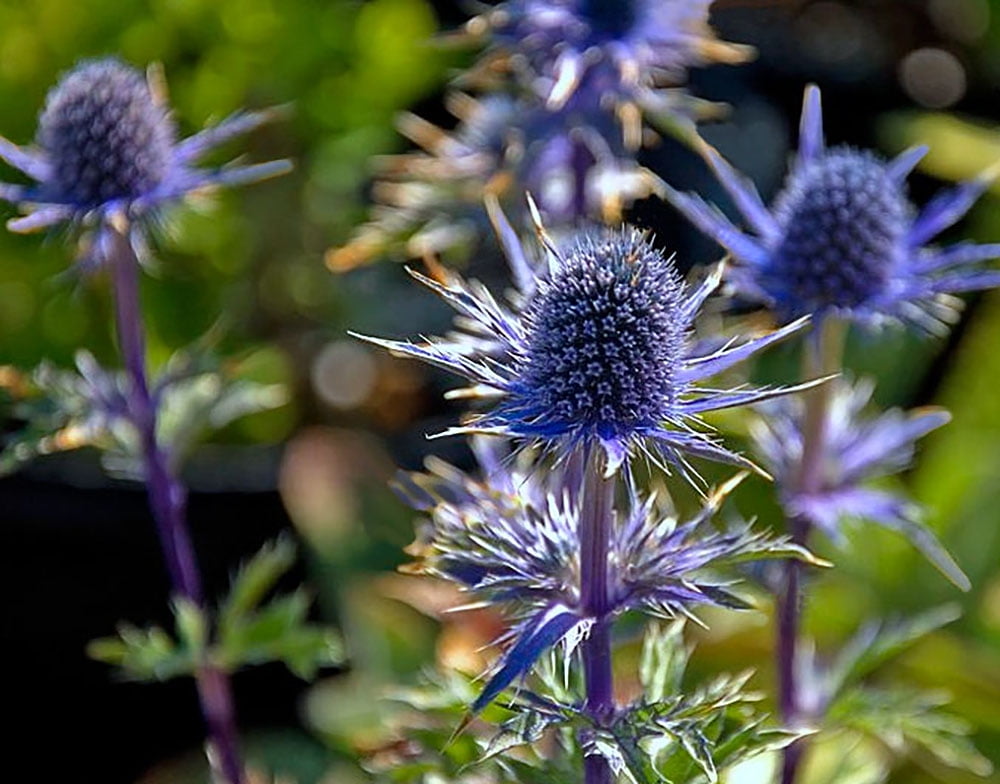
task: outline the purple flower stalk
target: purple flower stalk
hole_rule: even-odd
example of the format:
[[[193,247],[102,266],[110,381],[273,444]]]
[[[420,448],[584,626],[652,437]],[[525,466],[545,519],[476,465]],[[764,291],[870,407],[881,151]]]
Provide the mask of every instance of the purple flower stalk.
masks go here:
[[[145,250],[145,234],[163,206],[205,187],[245,183],[287,171],[288,162],[279,161],[253,166],[231,166],[216,170],[199,169],[193,162],[211,148],[268,120],[268,113],[239,115],[179,142],[162,95],[135,70],[114,59],[87,61],[65,75],[50,92],[39,122],[37,148],[21,148],[0,137],[0,156],[36,181],[35,186],[0,184],[0,197],[19,204],[27,214],[8,223],[11,231],[34,231],[67,222],[86,233],[85,261],[108,267],[114,284],[116,331],[128,381],[125,393],[126,414],[140,441],[150,504],[175,596],[204,612],[206,608],[200,576],[186,520],[186,491],[171,467],[166,449],[157,436],[158,410],[147,376],[145,336],[139,294],[140,254]],[[201,706],[210,737],[209,758],[215,776],[223,784],[243,784],[245,777],[239,751],[231,688],[227,674],[205,659],[194,672]]]
[[[704,147],[707,160],[751,229],[745,232],[695,194],[681,194],[664,185],[665,196],[701,230],[729,251],[736,261],[728,276],[736,294],[770,307],[784,319],[811,313],[818,318],[832,315],[866,325],[905,323],[938,334],[954,319],[957,293],[1000,286],[1000,271],[984,269],[981,263],[1000,257],[1000,244],[963,243],[945,248],[926,246],[929,241],[962,218],[994,179],[994,171],[941,193],[918,212],[906,197],[905,178],[927,152],[927,147],[914,147],[888,162],[871,152],[847,147],[826,148],[823,132],[820,90],[812,85],[805,92],[798,152],[785,186],[770,208],[764,205],[755,188],[710,147]]]

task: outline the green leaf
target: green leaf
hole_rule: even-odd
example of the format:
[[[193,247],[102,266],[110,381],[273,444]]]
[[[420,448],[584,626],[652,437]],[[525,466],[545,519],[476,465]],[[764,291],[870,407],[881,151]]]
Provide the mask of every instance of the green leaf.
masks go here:
[[[511,718],[501,724],[497,733],[489,742],[480,759],[484,760],[495,757],[513,748],[534,743],[541,739],[547,729],[566,722],[566,717],[558,714],[527,709],[518,712]]]
[[[949,766],[966,770],[982,777],[992,773],[992,763],[977,750],[969,738],[972,728],[966,721],[941,709],[950,699],[940,692],[924,692],[903,688],[888,689],[856,688],[843,695],[831,705],[827,719],[831,726],[851,729],[877,739],[898,754],[921,749]]]
[[[924,637],[961,617],[961,608],[955,604],[947,604],[908,618],[900,618],[871,622],[862,627],[841,650],[829,669],[829,692],[835,696],[844,688],[859,681]]]
[[[295,544],[286,538],[280,538],[274,542],[266,545],[248,561],[241,566],[231,585],[229,593],[220,605],[219,616],[220,633],[224,636],[233,627],[241,623],[244,618],[256,608],[268,593],[272,590],[279,580],[293,566],[295,559]]]
[[[13,397],[12,414],[26,424],[5,441],[0,457],[0,474],[9,473],[38,456],[90,446],[100,449],[106,469],[113,474],[133,478],[142,478],[142,447],[129,417],[128,385],[123,371],[104,369],[88,351],[78,351],[75,370],[60,369],[45,361],[32,372],[7,386]],[[182,460],[205,434],[248,414],[280,407],[287,401],[282,386],[255,382],[234,376],[235,363],[223,364],[201,345],[175,353],[151,386],[157,405],[157,436],[175,462]]]
[[[652,624],[645,635],[639,667],[639,676],[646,699],[654,702],[664,700],[668,695],[679,693],[692,648],[685,643],[683,636],[684,622],[681,618],[669,624]]]
[[[639,676],[644,687],[643,698],[619,714],[610,730],[633,779],[643,784],[666,782],[716,782],[721,769],[754,755],[781,748],[804,734],[764,728],[764,715],[754,709],[760,695],[745,690],[752,673],[721,675],[695,687],[684,686],[684,671],[691,651],[683,639],[683,624],[679,622],[664,626],[651,626],[645,638]]]
[[[310,680],[320,667],[334,665],[342,661],[343,653],[339,637],[331,631],[307,621],[310,599],[302,590],[273,599],[270,603],[262,604],[265,597],[294,563],[295,553],[294,545],[288,540],[279,540],[273,544],[264,546],[237,574],[230,592],[220,605],[218,636],[211,653],[221,666],[232,671],[242,666],[281,660],[295,675]]]
[[[163,629],[155,626],[147,629],[141,629],[131,625],[123,624],[118,628],[118,637],[103,638],[92,641],[87,648],[88,655],[94,659],[120,668],[125,679],[150,682],[168,680],[175,677],[193,674],[199,661],[194,650],[181,646]]]
[[[299,677],[312,679],[320,667],[338,664],[344,657],[339,637],[331,630],[307,621],[310,600],[303,590],[277,597],[265,604],[265,597],[294,562],[295,547],[286,539],[266,546],[240,570],[227,597],[222,601],[217,628],[213,632],[211,620],[201,609],[185,599],[174,600],[176,640],[158,626],[143,630],[132,626],[120,626],[118,637],[95,640],[87,650],[93,658],[122,668],[126,677],[141,680],[163,680],[183,675],[193,675],[198,666],[207,661],[229,673],[245,666],[280,661]]]

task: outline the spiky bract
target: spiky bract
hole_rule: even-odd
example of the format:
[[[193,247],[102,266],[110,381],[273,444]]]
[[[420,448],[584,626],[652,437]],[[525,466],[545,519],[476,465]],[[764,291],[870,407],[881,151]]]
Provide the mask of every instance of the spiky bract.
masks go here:
[[[752,430],[757,451],[775,478],[789,514],[803,518],[841,545],[845,544],[844,526],[853,520],[871,522],[904,535],[950,580],[965,590],[969,587],[968,579],[937,539],[933,532],[923,524],[920,507],[899,493],[887,488],[869,486],[871,481],[904,470],[912,462],[916,440],[948,422],[950,417],[947,411],[935,408],[918,409],[909,413],[894,409],[878,414],[865,413],[874,388],[870,382],[837,381],[831,392],[831,401],[825,423],[824,451],[820,460],[822,472],[817,491],[806,493],[795,490],[803,454],[805,407],[801,400],[789,399],[769,402],[762,407],[763,416],[756,421]]]
[[[502,606],[516,621],[508,636],[510,647],[472,708],[479,711],[514,680],[528,670],[541,653],[563,641],[569,653],[593,623],[581,601],[580,552],[580,477],[571,463],[553,470],[535,465],[524,456],[515,466],[480,443],[478,449],[486,476],[475,478],[439,461],[431,461],[429,473],[404,475],[397,487],[409,503],[430,516],[411,552],[419,558],[414,570],[445,578],[469,592],[475,601]],[[696,517],[683,523],[659,506],[653,497],[642,498],[633,491],[617,516],[609,552],[609,614],[613,616],[631,608],[661,617],[691,616],[692,607],[709,603],[743,610],[750,606],[721,577],[721,570],[744,561],[789,557],[811,560],[809,553],[783,539],[756,533],[743,524],[730,531],[716,531],[708,522],[737,480],[711,496]]]
[[[688,68],[715,62],[739,63],[753,55],[749,47],[725,43],[716,38],[707,21],[712,0],[624,0],[612,3],[601,0],[507,0],[469,23],[468,30],[478,37],[485,37],[490,46],[480,70],[488,74],[504,64],[519,75],[524,83],[539,91],[550,107],[561,107],[579,92],[588,92],[607,105],[615,105],[624,122],[638,121],[638,117],[624,118],[641,111],[660,117],[678,113],[682,99],[676,87],[685,81]]]

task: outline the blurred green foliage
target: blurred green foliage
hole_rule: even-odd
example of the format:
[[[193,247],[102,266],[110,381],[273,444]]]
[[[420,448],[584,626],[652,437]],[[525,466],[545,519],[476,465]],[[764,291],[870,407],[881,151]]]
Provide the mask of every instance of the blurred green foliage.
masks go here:
[[[152,334],[151,352],[161,360],[198,337],[225,312],[230,344],[245,348],[248,341],[272,337],[297,319],[330,324],[345,307],[341,293],[321,263],[322,251],[344,238],[363,215],[361,198],[371,156],[400,148],[392,127],[393,115],[440,83],[442,58],[428,40],[437,27],[433,12],[423,0],[375,0],[368,2],[289,0],[4,0],[0,5],[0,103],[4,108],[2,133],[16,143],[30,143],[46,92],[60,73],[81,58],[117,53],[141,68],[154,61],[163,63],[179,128],[185,135],[240,108],[288,105],[288,118],[259,132],[228,155],[244,152],[252,161],[290,156],[299,167],[293,175],[238,193],[223,193],[205,202],[175,210],[158,245],[160,265],[143,291]],[[39,239],[0,232],[0,361],[29,367],[43,357],[68,365],[77,346],[88,346],[102,362],[112,358],[106,286],[102,280],[81,280],[69,267],[70,253],[60,235]]]

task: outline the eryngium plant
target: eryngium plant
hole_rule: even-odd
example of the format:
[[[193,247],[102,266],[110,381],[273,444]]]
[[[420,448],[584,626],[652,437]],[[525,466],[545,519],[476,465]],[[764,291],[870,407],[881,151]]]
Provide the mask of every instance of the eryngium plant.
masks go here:
[[[765,559],[792,558],[814,562],[809,553],[783,537],[772,537],[741,523],[721,530],[710,521],[742,475],[710,494],[692,519],[680,520],[652,495],[641,494],[633,485],[625,489],[625,499],[616,498],[614,484],[597,482],[601,497],[592,496],[595,476],[590,466],[572,459],[555,468],[524,451],[516,458],[498,453],[492,444],[474,441],[481,465],[475,477],[439,461],[431,461],[428,473],[404,475],[396,485],[407,502],[429,516],[410,552],[419,558],[408,570],[451,581],[468,594],[471,607],[494,606],[510,616],[512,627],[499,641],[507,649],[468,708],[467,725],[515,682],[552,654],[558,668],[568,673],[582,660],[585,688],[577,694],[565,689],[515,699],[511,707],[516,715],[501,727],[485,756],[499,753],[498,744],[515,728],[571,727],[570,747],[581,750],[588,781],[606,780],[608,770],[644,779],[651,759],[639,750],[640,738],[682,733],[669,719],[671,711],[680,711],[686,697],[680,693],[647,694],[638,705],[619,705],[614,701],[611,676],[612,628],[616,618],[635,610],[657,619],[695,618],[694,609],[707,604],[743,611],[752,607],[734,584],[738,565]],[[688,753],[705,772],[714,772],[713,741],[702,737],[702,751]],[[720,718],[717,709],[704,713],[706,723]],[[730,682],[735,700],[744,683]],[[702,731],[691,724],[691,738]]]
[[[483,49],[478,63],[456,79],[465,93],[451,94],[447,105],[460,122],[450,132],[408,113],[400,119],[399,130],[422,150],[379,160],[372,217],[345,246],[330,250],[326,261],[333,270],[348,269],[384,253],[421,258],[462,248],[468,253],[486,228],[483,198],[494,197],[522,224],[523,193],[531,191],[548,225],[560,233],[590,221],[617,225],[632,202],[659,192],[659,178],[636,161],[640,147],[657,142],[662,132],[695,144],[695,121],[718,115],[718,107],[692,97],[685,88],[688,69],[716,63],[741,63],[752,57],[753,48],[720,41],[707,23],[712,0],[507,0],[474,17],[455,38]]]
[[[210,627],[208,607],[186,517],[187,492],[179,477],[179,460],[191,430],[163,427],[163,414],[186,393],[187,426],[205,426],[197,420],[195,389],[192,380],[202,374],[201,360],[182,360],[154,381],[147,371],[145,328],[139,294],[141,258],[146,255],[146,235],[167,205],[203,188],[251,182],[289,170],[288,161],[204,170],[195,161],[211,148],[263,123],[272,113],[244,113],[184,140],[178,140],[161,85],[115,58],[83,62],[61,78],[49,94],[39,120],[36,148],[20,148],[0,138],[0,156],[36,181],[35,185],[1,185],[0,196],[21,206],[27,214],[8,223],[12,231],[32,231],[66,223],[84,239],[82,255],[87,267],[106,269],[113,282],[116,332],[125,372],[105,372],[87,353],[80,353],[80,374],[64,376],[47,369],[35,375],[35,393],[52,393],[51,405],[36,406],[28,424],[29,437],[14,444],[14,463],[33,452],[90,444],[105,446],[113,464],[144,480],[172,587],[177,623],[176,642],[160,630],[122,629],[121,639],[96,643],[93,654],[123,666],[128,676],[148,679],[193,674],[209,736],[208,755],[215,779],[224,784],[242,784],[245,780],[228,672],[247,662],[281,658],[303,675],[337,655],[329,634],[305,625],[306,602],[300,595],[271,608],[269,633],[263,633],[256,608],[292,559],[287,545],[263,553],[244,570],[223,610],[218,630]],[[275,405],[274,398],[243,392],[230,401],[248,411]],[[214,372],[215,400],[222,398],[222,375]],[[280,619],[282,640],[274,640],[275,618]]]
[[[912,327],[923,333],[945,334],[961,303],[954,294],[1000,286],[1000,272],[983,264],[1000,256],[1000,245],[964,242],[944,249],[926,244],[963,217],[995,177],[992,171],[940,194],[918,212],[909,201],[904,180],[928,150],[917,146],[887,162],[873,152],[825,145],[819,88],[805,88],[798,150],[784,188],[768,209],[753,186],[706,144],[705,157],[751,229],[746,233],[699,196],[663,187],[668,198],[699,229],[717,241],[735,260],[728,277],[736,296],[763,304],[779,319],[812,314],[819,328],[805,347],[804,377],[842,372],[846,328],[854,323],[872,332],[883,326]],[[871,390],[844,384],[812,390],[801,402],[770,407],[757,430],[757,447],[776,476],[792,540],[806,546],[816,529],[838,538],[845,520],[854,517],[901,532],[960,589],[969,590],[970,581],[932,533],[920,523],[919,510],[901,496],[867,487],[869,481],[906,468],[917,438],[948,421],[946,411],[918,411],[906,417],[895,411],[868,418],[861,413]],[[808,658],[800,633],[802,590],[799,565],[788,561],[778,593],[776,650],[781,714],[790,726],[820,721],[830,700],[815,701],[816,682],[826,678]],[[786,750],[781,781],[790,784],[796,780],[804,745],[796,742]]]
[[[962,218],[993,180],[993,173],[941,193],[918,212],[906,194],[905,178],[927,152],[927,147],[914,147],[887,162],[872,152],[843,146],[825,147],[819,89],[812,85],[805,91],[798,151],[785,186],[769,210],[753,186],[712,149],[706,149],[707,159],[752,230],[745,233],[696,195],[664,189],[672,202],[700,229],[731,253],[736,262],[730,269],[730,280],[737,295],[763,304],[784,318],[804,315],[833,316],[868,325],[903,323],[940,334],[954,318],[956,302],[952,294],[1000,286],[1000,271],[983,268],[982,263],[1000,257],[1000,244],[963,243],[947,248],[927,247],[928,242]]]
[[[702,528],[716,502],[688,523],[664,516],[634,487],[632,463],[640,454],[665,471],[672,467],[694,482],[700,478],[690,459],[700,458],[753,467],[706,432],[701,413],[751,404],[815,386],[813,381],[796,388],[705,388],[699,383],[805,326],[803,319],[764,336],[708,345],[693,341],[693,322],[705,300],[719,284],[718,271],[693,289],[684,285],[671,260],[635,229],[585,229],[555,246],[538,223],[546,263],[534,268],[502,213],[493,218],[512,268],[536,276],[509,307],[500,304],[482,286],[441,270],[442,282],[412,273],[459,311],[458,330],[447,337],[418,343],[363,338],[400,356],[421,359],[472,382],[455,396],[485,400],[490,407],[449,433],[507,437],[521,450],[535,446],[543,457],[520,477],[505,474],[501,463],[491,467],[482,486],[448,469],[436,479],[411,479],[407,486],[425,489],[408,497],[433,516],[423,556],[426,569],[463,585],[486,601],[511,605],[516,619],[508,651],[470,711],[480,711],[548,649],[563,641],[567,659],[579,646],[585,689],[581,703],[566,707],[588,717],[592,730],[579,735],[587,784],[606,782],[625,767],[626,749],[608,739],[624,714],[614,698],[612,626],[626,610],[643,610],[659,616],[687,615],[698,603],[744,607],[738,596],[703,573],[735,562],[792,555],[809,560],[806,550],[741,529],[712,534]],[[624,475],[627,492],[620,498],[617,481]]]

